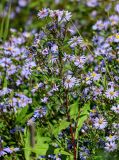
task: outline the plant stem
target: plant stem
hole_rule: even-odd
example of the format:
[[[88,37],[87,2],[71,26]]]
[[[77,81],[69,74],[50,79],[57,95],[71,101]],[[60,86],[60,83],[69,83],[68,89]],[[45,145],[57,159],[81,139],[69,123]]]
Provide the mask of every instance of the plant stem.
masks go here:
[[[76,160],[77,156],[76,155],[76,148],[75,139],[72,126],[71,125],[70,123],[70,132],[72,139],[72,144],[74,151],[74,160]],[[70,121],[71,123],[70,116],[68,110],[69,103],[68,98],[68,93],[66,89],[66,109],[68,121]]]

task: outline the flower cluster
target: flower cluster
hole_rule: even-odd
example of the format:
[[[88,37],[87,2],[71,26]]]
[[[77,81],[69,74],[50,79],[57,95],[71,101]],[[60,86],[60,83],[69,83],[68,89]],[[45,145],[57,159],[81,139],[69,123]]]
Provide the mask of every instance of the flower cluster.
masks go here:
[[[119,4],[110,2],[106,7],[103,7],[104,12],[108,13],[108,17],[101,17],[101,13],[95,8],[101,8],[101,2],[98,0],[86,0],[83,4],[92,12],[89,16],[93,19],[91,23],[83,21],[79,24],[71,20],[72,14],[68,11],[56,9],[52,10],[48,8],[44,8],[38,11],[37,20],[39,24],[37,29],[29,32],[19,32],[13,28],[7,41],[1,41],[0,48],[0,118],[1,122],[0,127],[0,132],[4,141],[0,140],[0,157],[8,159],[11,158],[22,159],[52,159],[56,160],[67,159],[82,160],[95,159],[104,155],[104,159],[110,159],[110,157],[118,158],[119,122],[118,116],[119,112],[119,48],[118,44],[119,40],[119,33],[118,29],[119,19]],[[18,4],[23,8],[30,2],[24,1],[18,1]],[[85,24],[90,26],[89,30],[84,31],[81,27]],[[72,4],[83,3],[80,1],[72,1],[68,2]],[[57,0],[56,4],[60,6],[61,2]],[[84,12],[82,8],[81,12]]]

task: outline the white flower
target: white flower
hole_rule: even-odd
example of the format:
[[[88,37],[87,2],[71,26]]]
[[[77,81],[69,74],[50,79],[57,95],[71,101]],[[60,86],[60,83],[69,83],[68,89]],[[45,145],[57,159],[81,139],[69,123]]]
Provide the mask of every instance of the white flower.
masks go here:
[[[115,112],[115,113],[119,113],[119,105],[115,106],[112,106],[111,110]]]
[[[64,83],[64,86],[67,88],[72,88],[76,83],[76,78],[71,76],[72,75],[68,75]]]
[[[108,152],[115,151],[113,150],[117,149],[117,144],[114,143],[116,142],[108,142],[110,143],[105,143],[105,148]]]
[[[107,89],[105,93],[106,97],[110,99],[114,99],[114,98],[118,97],[118,92],[113,90],[115,89],[113,88],[109,88],[111,89]]]
[[[97,118],[97,116],[94,120],[94,126],[96,129],[100,129],[100,130],[105,128],[107,125],[107,121],[102,117]]]

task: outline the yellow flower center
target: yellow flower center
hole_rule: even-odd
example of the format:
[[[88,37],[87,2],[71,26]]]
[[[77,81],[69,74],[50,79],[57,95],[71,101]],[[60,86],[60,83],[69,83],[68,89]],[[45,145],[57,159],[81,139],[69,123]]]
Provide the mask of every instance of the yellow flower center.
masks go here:
[[[14,49],[12,47],[8,47],[7,49],[8,51],[12,51]]]
[[[34,89],[38,89],[39,86],[37,84],[34,88]]]
[[[72,81],[69,79],[67,79],[66,82],[69,83]]]
[[[109,138],[112,138],[112,135],[109,135]]]
[[[111,90],[110,95],[112,95],[113,97],[114,93],[113,90],[112,92]]]
[[[88,77],[86,77],[86,81],[87,81],[91,78]]]
[[[119,59],[115,60],[118,62],[119,62]]]
[[[96,75],[97,74],[93,72],[92,75],[92,77],[95,77]]]
[[[14,148],[13,147],[9,148],[13,151],[14,151]]]
[[[115,36],[118,40],[119,38],[119,34],[116,34]]]
[[[99,119],[99,124],[102,124],[103,123],[103,119]]]

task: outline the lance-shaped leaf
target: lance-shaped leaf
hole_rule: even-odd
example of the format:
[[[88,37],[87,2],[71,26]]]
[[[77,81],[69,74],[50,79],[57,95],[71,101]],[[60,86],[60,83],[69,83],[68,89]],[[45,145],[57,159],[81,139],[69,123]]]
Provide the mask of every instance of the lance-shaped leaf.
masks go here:
[[[56,137],[58,134],[59,133],[64,129],[66,129],[70,124],[70,122],[68,122],[65,120],[61,120],[60,123],[55,126],[53,132],[53,133]]]
[[[78,137],[78,133],[83,125],[84,121],[88,118],[90,107],[90,102],[86,103],[81,109],[80,112],[81,112],[77,123],[77,127],[75,135],[76,140]]]
[[[76,119],[78,116],[78,102],[77,100],[74,104],[70,105],[69,109],[70,107],[70,118],[76,120]]]

